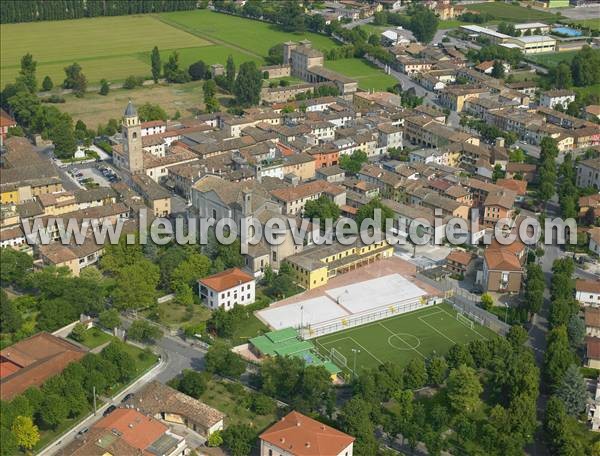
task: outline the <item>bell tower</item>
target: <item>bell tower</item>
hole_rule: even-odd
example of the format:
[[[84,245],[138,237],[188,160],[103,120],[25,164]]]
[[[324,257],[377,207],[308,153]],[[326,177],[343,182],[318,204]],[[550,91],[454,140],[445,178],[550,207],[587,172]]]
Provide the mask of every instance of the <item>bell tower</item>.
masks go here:
[[[128,164],[128,169],[131,174],[135,174],[143,172],[143,154],[141,134],[141,124],[136,109],[130,100],[129,102],[123,116],[122,125],[122,133],[125,140],[124,147],[124,151]]]

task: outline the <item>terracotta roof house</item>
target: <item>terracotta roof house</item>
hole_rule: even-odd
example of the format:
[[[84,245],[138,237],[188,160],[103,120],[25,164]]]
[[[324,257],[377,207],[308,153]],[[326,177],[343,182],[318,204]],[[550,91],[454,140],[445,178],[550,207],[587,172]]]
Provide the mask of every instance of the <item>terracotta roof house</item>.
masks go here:
[[[600,367],[600,338],[594,337],[586,337],[586,361],[585,365],[590,368],[599,369]]]
[[[600,337],[600,308],[594,307],[586,307],[584,315],[585,320],[586,334],[593,337]]]
[[[236,305],[248,305],[253,303],[255,299],[255,281],[254,277],[238,268],[232,268],[199,280],[198,279],[200,299],[204,299],[210,309],[215,309],[221,307],[226,310],[230,310]]]
[[[483,260],[483,270],[482,283],[484,291],[505,292],[518,292],[521,287],[523,273],[523,269],[520,261],[517,255],[505,248],[488,248],[484,251]]]
[[[446,268],[453,273],[460,274],[464,275],[472,271],[474,264],[474,259],[477,257],[474,254],[463,250],[455,249],[446,257]]]
[[[156,456],[161,455],[178,456],[183,455],[187,447],[185,439],[177,434],[172,433],[166,425],[157,419],[146,415],[137,410],[128,408],[118,408],[111,413],[94,424],[86,434],[80,438],[74,440],[62,450],[56,454],[60,456],[103,456],[107,455],[132,456],[136,455],[143,456]]]
[[[152,381],[128,400],[125,404],[151,416],[169,422],[182,424],[206,437],[216,431],[223,430],[224,414],[202,402],[157,381]]]
[[[40,386],[48,379],[62,372],[67,365],[84,357],[87,351],[68,341],[45,332],[42,332],[20,341],[0,351],[0,399],[5,400],[10,400],[32,386]]]
[[[297,412],[292,411],[264,432],[259,437],[261,446],[260,451],[261,456],[279,455],[300,456],[352,456],[354,438],[344,433]]]
[[[522,196],[526,195],[527,181],[523,180],[511,179],[499,179],[496,181],[496,185],[497,185],[511,191],[515,192],[518,196]]]
[[[576,289],[576,299],[582,303],[587,306],[591,305],[596,306],[600,306],[600,282],[592,280],[576,280],[575,291]]]

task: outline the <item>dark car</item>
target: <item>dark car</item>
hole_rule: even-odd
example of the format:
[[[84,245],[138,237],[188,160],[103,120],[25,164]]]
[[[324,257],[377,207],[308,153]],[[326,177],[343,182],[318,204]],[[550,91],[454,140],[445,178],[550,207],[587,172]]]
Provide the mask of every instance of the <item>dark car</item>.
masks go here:
[[[128,394],[123,398],[121,402],[124,403],[133,398],[134,397],[134,393],[130,393]]]
[[[104,411],[103,416],[105,417],[107,416],[114,411],[117,407],[115,405],[111,405]]]
[[[89,430],[89,428],[84,428],[80,430],[77,434],[78,437],[81,437],[85,435]]]

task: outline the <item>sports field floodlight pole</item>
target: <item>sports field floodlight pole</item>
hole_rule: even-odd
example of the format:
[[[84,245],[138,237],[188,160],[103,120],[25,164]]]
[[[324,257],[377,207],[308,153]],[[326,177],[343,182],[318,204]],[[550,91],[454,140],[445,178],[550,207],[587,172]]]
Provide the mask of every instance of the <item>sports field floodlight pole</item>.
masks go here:
[[[360,351],[361,350],[352,348],[351,350],[353,353],[354,362],[353,363],[353,373],[355,377],[357,376],[356,373],[356,359],[357,353],[360,353]]]

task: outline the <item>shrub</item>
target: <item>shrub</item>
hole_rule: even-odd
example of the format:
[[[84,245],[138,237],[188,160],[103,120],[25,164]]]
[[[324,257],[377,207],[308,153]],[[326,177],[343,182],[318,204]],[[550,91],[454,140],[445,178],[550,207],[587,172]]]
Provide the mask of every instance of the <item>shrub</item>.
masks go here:
[[[123,88],[126,89],[131,89],[142,86],[144,81],[144,78],[137,76],[131,75],[126,78],[126,79],[123,84]]]

